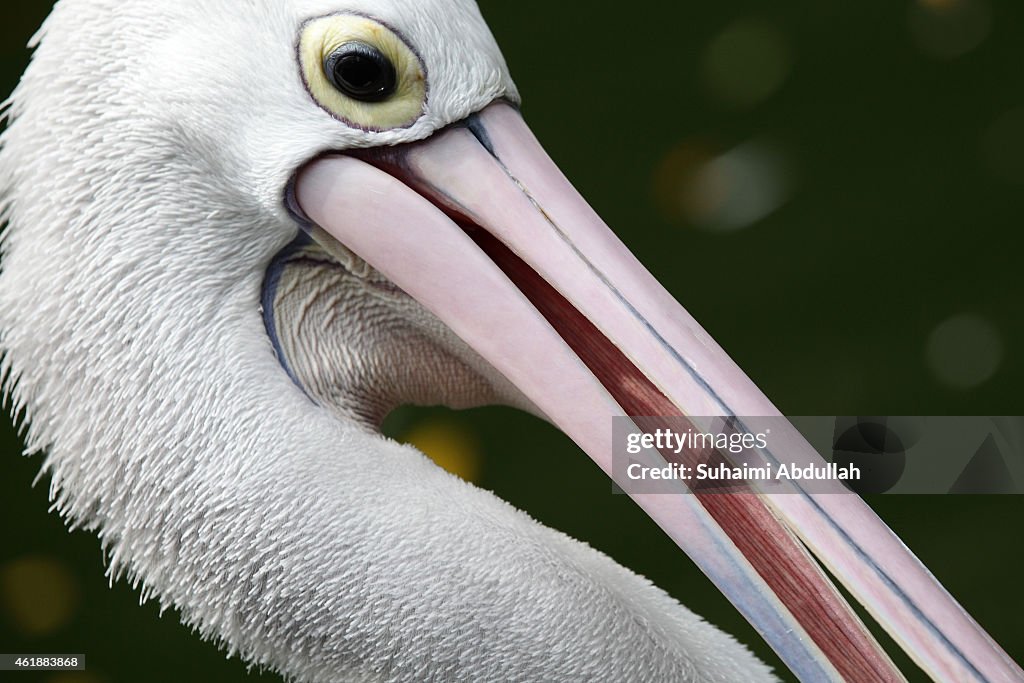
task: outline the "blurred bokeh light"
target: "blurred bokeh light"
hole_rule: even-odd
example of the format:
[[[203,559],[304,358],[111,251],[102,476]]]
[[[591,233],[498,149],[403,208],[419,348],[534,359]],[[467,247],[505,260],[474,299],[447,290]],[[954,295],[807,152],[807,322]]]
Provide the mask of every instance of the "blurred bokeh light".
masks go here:
[[[444,469],[470,482],[479,482],[481,464],[479,439],[473,434],[471,427],[463,421],[450,418],[431,418],[421,420],[399,438],[416,447]]]
[[[14,628],[29,637],[39,637],[51,635],[67,625],[74,616],[80,601],[77,578],[72,571],[55,558],[36,556],[23,556],[0,565],[0,605],[3,609],[3,616],[9,619]]]
[[[731,232],[752,226],[770,215],[786,203],[794,193],[796,184],[795,163],[783,144],[767,139],[755,139],[711,156],[708,143],[684,143],[671,150],[659,166],[655,180],[655,190],[659,204],[666,216],[709,231]]]
[[[740,107],[751,106],[766,99],[776,92],[784,83],[792,66],[793,56],[789,41],[777,27],[767,21],[755,19],[741,19],[725,28],[710,41],[702,57],[701,74],[705,86],[714,99],[727,106]]]
[[[1017,106],[999,114],[983,136],[983,153],[985,162],[995,178],[1003,182],[1018,185],[1024,185],[1024,106]]]
[[[929,367],[940,382],[958,389],[971,389],[987,381],[996,373],[1003,359],[1004,345],[997,329],[985,318],[972,314],[959,314],[946,319],[937,326],[928,337],[926,355]]]
[[[992,10],[987,0],[918,0],[910,4],[909,19],[910,31],[916,45],[924,54],[939,59],[953,59],[969,52],[979,46],[990,34],[992,27]]]

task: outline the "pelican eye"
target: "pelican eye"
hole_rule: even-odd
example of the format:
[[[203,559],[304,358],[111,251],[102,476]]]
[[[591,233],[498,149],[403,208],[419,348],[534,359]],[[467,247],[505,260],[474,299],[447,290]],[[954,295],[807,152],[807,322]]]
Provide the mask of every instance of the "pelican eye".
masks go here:
[[[410,126],[424,113],[427,96],[426,70],[419,57],[401,35],[370,17],[346,14],[334,14],[309,20],[302,27],[298,43],[298,55],[304,84],[317,105],[347,125],[369,131],[380,131]]]
[[[393,65],[387,57],[374,47],[360,42],[352,42],[339,47],[325,59],[324,70],[332,85],[349,97],[364,102],[379,102],[389,97],[394,93],[397,82],[397,75]]]

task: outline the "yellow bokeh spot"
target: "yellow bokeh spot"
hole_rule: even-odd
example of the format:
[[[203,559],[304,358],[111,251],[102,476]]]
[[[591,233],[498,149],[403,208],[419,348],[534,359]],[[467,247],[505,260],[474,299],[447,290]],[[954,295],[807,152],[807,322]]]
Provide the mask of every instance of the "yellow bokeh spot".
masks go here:
[[[49,635],[64,627],[73,618],[79,603],[79,591],[74,575],[65,565],[55,559],[38,556],[26,556],[5,563],[0,569],[0,605],[4,615],[17,631],[31,637],[40,637]]]
[[[475,435],[466,427],[455,421],[435,419],[419,423],[410,430],[404,440],[423,452],[442,468],[468,481],[477,482],[480,474],[481,464],[479,443]]]

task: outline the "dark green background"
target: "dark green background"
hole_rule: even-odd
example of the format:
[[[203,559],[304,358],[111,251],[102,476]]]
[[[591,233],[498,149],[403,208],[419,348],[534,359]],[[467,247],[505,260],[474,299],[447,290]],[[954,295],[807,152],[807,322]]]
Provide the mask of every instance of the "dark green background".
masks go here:
[[[934,57],[916,43],[907,18],[914,3],[813,1],[667,3],[644,0],[622,3],[486,0],[481,3],[522,90],[526,118],[564,171],[637,254],[783,410],[790,414],[1022,414],[1023,363],[1020,248],[1023,135],[1002,140],[1002,166],[992,164],[985,142],[995,120],[1024,102],[1024,5],[1009,0],[992,4],[992,30],[976,48],[956,58]],[[97,539],[86,533],[68,534],[48,508],[46,482],[30,487],[41,461],[19,458],[20,442],[6,420],[0,427],[2,513],[0,569],[25,556],[48,558],[67,569],[80,600],[71,621],[46,637],[30,637],[0,610],[0,652],[85,652],[91,681],[256,680],[242,664],[199,640],[153,604],[138,607],[138,595],[122,582],[108,589]],[[643,574],[771,659],[756,636],[675,548],[623,496],[611,496],[607,482],[564,436],[531,418],[499,408],[448,416],[478,436],[485,456],[480,483],[544,521],[592,544]],[[1022,497],[886,496],[870,502],[1015,659],[1024,659],[1020,574]],[[771,139],[785,146],[794,170],[794,195],[782,209],[740,232],[702,231],[658,209],[654,181],[669,151],[684,142],[714,152],[752,139]],[[719,99],[701,78],[704,51],[717,35],[737,21],[771,26],[785,41],[793,62],[780,89],[759,102],[742,106]],[[1005,351],[996,376],[972,390],[949,389],[931,374],[923,352],[931,330],[959,312],[983,315],[998,331]],[[29,57],[24,45],[47,12],[49,3],[21,0],[0,9],[0,92],[9,92]],[[437,414],[433,411],[405,411],[393,421],[397,432]],[[16,680],[64,680],[52,675],[21,674]],[[540,466],[552,468],[555,476],[536,477]]]

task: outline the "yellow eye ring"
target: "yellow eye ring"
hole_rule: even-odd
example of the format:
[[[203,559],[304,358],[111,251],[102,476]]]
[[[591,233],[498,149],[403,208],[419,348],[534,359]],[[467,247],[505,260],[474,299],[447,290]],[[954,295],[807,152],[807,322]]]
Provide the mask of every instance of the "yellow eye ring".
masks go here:
[[[306,88],[320,107],[347,124],[364,130],[379,131],[410,126],[423,114],[427,94],[426,73],[420,59],[406,42],[394,31],[380,23],[360,15],[336,14],[310,20],[303,26],[298,45],[299,59]]]

